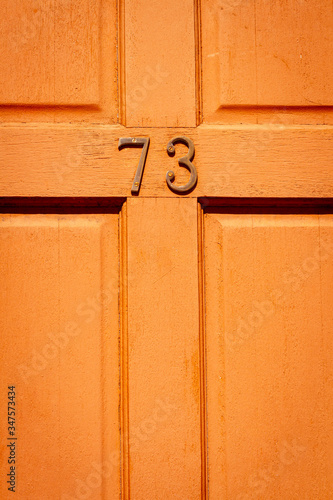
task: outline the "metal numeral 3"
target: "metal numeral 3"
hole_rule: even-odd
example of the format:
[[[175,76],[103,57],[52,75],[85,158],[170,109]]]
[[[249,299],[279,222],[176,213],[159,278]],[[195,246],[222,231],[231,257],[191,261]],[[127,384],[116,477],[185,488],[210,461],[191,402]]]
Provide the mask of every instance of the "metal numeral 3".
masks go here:
[[[189,182],[187,184],[179,186],[175,185],[172,181],[175,179],[175,175],[173,171],[168,171],[166,175],[166,181],[170,189],[174,192],[179,194],[185,194],[191,191],[195,186],[197,182],[197,172],[195,167],[192,162],[195,152],[195,148],[193,142],[188,138],[183,136],[179,136],[174,138],[170,140],[167,146],[167,151],[170,156],[174,156],[175,152],[175,144],[181,143],[187,146],[189,150],[187,155],[183,157],[178,160],[179,165],[183,166],[189,170],[191,174]]]

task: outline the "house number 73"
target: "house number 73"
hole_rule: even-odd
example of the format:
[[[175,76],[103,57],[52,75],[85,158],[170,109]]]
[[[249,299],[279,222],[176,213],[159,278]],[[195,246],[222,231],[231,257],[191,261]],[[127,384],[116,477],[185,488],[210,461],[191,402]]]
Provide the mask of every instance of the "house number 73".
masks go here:
[[[181,143],[188,147],[188,154],[178,160],[179,165],[183,166],[190,171],[190,179],[187,184],[178,186],[173,183],[175,176],[174,172],[171,170],[166,173],[166,181],[169,189],[178,194],[184,194],[188,193],[196,186],[197,180],[197,172],[195,167],[192,162],[195,152],[195,148],[191,139],[183,136],[178,136],[169,141],[166,149],[169,156],[175,156],[175,145]],[[138,194],[140,189],[144,169],[149,148],[150,140],[149,138],[119,138],[118,149],[120,150],[126,147],[141,147],[142,149],[138,166],[136,171],[131,190],[131,194]]]

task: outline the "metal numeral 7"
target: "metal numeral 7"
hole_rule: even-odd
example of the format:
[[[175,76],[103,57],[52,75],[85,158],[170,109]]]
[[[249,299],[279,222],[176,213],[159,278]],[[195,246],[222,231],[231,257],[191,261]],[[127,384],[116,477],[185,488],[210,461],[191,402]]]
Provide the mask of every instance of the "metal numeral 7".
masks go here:
[[[140,189],[144,168],[148,152],[150,140],[149,138],[120,138],[118,145],[118,151],[126,147],[143,147],[139,162],[132,186],[131,191],[132,194],[138,194]]]

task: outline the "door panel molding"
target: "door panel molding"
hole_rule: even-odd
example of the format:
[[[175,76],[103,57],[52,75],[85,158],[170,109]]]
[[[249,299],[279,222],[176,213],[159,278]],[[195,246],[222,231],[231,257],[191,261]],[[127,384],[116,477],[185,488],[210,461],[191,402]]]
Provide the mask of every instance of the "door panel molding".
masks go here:
[[[197,205],[198,229],[198,235],[197,239],[198,245],[198,294],[199,302],[198,306],[199,312],[199,353],[200,361],[199,365],[200,379],[200,391],[201,445],[201,500],[206,500],[209,496],[208,474],[207,469],[208,464],[207,421],[207,363],[206,340],[206,304],[205,281],[205,258],[204,209],[199,202]]]

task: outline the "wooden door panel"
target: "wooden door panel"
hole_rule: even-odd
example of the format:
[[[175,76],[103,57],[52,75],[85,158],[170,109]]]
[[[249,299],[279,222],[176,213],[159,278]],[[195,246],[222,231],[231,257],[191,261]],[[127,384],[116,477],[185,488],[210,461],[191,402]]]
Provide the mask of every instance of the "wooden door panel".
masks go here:
[[[97,115],[103,122],[107,116],[109,122],[113,123],[117,121],[117,84],[116,79],[117,61],[115,40],[117,36],[117,14],[115,1],[107,2],[103,0],[61,0],[57,1],[43,0],[24,1],[20,0],[1,0],[2,13],[0,24],[0,29],[2,40],[0,54],[0,121],[59,121],[96,119]]]
[[[333,325],[332,300],[333,256],[333,217],[329,215],[247,215],[223,214],[222,208],[219,213],[210,213],[205,215],[207,390],[208,458],[209,495],[211,499],[289,499],[300,498],[329,500],[333,489],[332,458],[333,345],[331,333]]]
[[[265,108],[259,113],[255,107],[293,107],[301,122],[308,123],[308,117],[311,113],[311,107],[332,106],[333,72],[330,61],[333,45],[333,17],[332,6],[330,0],[314,1],[268,2],[264,0],[225,0],[221,1],[211,0],[202,4],[203,90],[204,119],[217,121],[231,118],[228,107],[253,107],[252,114],[261,120],[265,117]],[[320,123],[332,122],[332,112],[328,109],[329,117],[325,116],[321,110],[316,109],[320,116]],[[252,119],[248,109],[239,109],[238,120]],[[310,108],[301,112],[297,107]],[[316,118],[311,115],[311,122]]]
[[[98,75],[99,62],[98,45],[99,26],[98,25],[99,3],[95,1],[85,0],[80,2],[61,2],[45,1],[36,3],[12,1],[5,3],[6,13],[2,18],[2,23],[6,30],[4,35],[8,37],[8,43],[4,44],[2,49],[1,82],[1,90],[0,99],[2,103],[15,104],[61,104],[65,105],[86,104],[99,104]],[[67,29],[70,21],[71,29]]]
[[[16,385],[16,493],[19,498],[48,498],[52,499],[87,498],[119,498],[120,472],[120,445],[118,409],[119,404],[118,251],[118,214],[104,215],[2,215],[0,221],[1,263],[2,286],[1,291],[1,397],[2,437],[7,441],[7,386]],[[2,474],[9,472],[8,449],[3,442],[1,465]],[[10,498],[14,494],[7,490],[8,484],[2,479],[0,486],[1,498]]]

